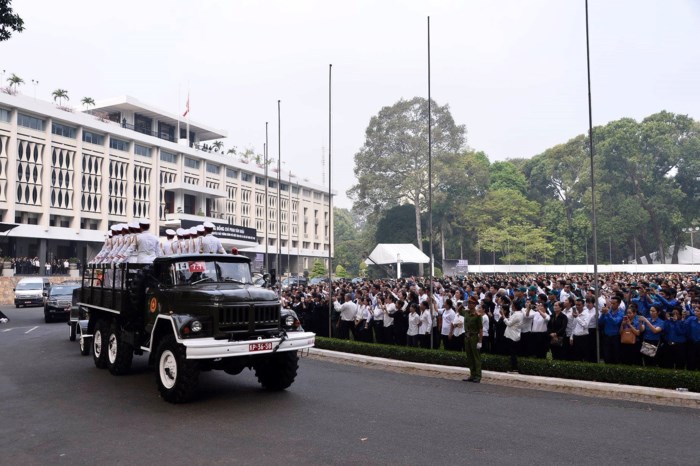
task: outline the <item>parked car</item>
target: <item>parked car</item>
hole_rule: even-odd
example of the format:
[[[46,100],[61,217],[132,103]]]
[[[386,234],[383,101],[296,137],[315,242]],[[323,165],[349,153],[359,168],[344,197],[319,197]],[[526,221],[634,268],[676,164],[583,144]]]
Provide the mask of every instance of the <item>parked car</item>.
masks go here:
[[[47,323],[51,322],[57,318],[65,318],[69,317],[72,303],[72,296],[73,290],[80,287],[81,283],[75,283],[69,282],[67,283],[55,284],[49,289],[44,307],[44,312],[45,322]]]
[[[286,290],[292,286],[305,286],[308,284],[308,280],[304,277],[289,277],[282,280],[281,285],[282,285],[282,289]]]
[[[15,292],[14,303],[17,308],[24,306],[40,306],[44,304],[45,292],[49,291],[50,285],[48,278],[44,277],[28,277],[26,278],[22,278],[17,284],[13,291]]]
[[[359,284],[364,282],[364,278],[360,277],[356,277],[352,279],[351,282],[354,285]]]
[[[322,277],[314,277],[316,278],[312,278],[310,282],[310,285],[317,285],[323,283],[328,283],[328,278]]]

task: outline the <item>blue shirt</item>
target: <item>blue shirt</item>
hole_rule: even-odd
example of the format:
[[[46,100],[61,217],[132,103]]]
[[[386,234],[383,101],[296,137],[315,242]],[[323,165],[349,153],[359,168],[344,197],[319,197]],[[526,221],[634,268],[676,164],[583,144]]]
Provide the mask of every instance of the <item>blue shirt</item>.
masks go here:
[[[650,317],[650,309],[654,302],[648,299],[649,295],[642,297],[638,297],[631,300],[631,302],[636,304],[638,309],[638,313],[648,318]]]
[[[687,341],[688,329],[688,325],[686,321],[680,320],[674,321],[670,320],[666,322],[665,332],[666,332],[665,338],[667,342],[678,343],[684,343]]]
[[[623,312],[621,308],[618,308],[616,312],[611,309],[606,313],[599,313],[599,323],[603,328],[604,334],[607,336],[612,336],[619,335],[619,329],[625,313]]]
[[[655,327],[661,327],[662,332],[655,334],[651,329],[648,324],[645,323],[645,329],[643,335],[643,340],[651,341],[652,342],[659,342],[665,328],[665,321],[664,321],[657,317],[656,319],[649,319],[649,322]]]
[[[688,327],[688,336],[691,342],[700,342],[700,320],[695,316],[691,316],[685,320]]]

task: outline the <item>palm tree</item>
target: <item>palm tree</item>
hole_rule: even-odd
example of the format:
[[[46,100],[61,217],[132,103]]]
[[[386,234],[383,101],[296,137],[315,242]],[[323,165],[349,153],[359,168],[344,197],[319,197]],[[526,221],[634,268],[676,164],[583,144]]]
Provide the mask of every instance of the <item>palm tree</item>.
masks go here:
[[[62,99],[64,98],[69,101],[68,93],[69,92],[63,89],[57,89],[51,93],[54,99],[54,101],[59,100],[59,106],[62,106]]]
[[[236,147],[234,147],[227,150],[229,151],[225,152],[230,155],[236,155]]]
[[[24,82],[22,78],[13,73],[7,80],[9,82],[11,89],[13,86],[16,93],[18,85],[23,84]]]
[[[93,98],[89,97],[83,97],[81,101],[82,104],[87,110],[88,106],[95,106],[95,102]]]
[[[215,149],[216,153],[217,152],[223,147],[223,142],[221,141],[215,141],[212,145]]]

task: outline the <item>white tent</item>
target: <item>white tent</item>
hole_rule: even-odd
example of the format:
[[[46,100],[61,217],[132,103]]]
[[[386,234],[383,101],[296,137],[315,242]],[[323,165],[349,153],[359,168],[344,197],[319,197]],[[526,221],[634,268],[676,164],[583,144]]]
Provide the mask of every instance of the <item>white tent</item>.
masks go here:
[[[696,264],[700,263],[700,249],[688,246],[681,246],[678,255],[678,264]],[[666,256],[666,263],[670,265],[673,254],[673,245],[667,249]],[[658,251],[650,254],[651,257],[654,264],[660,263]],[[642,264],[648,263],[645,257],[641,257],[639,263]]]
[[[381,264],[397,264],[397,278],[400,278],[401,270],[401,263],[430,263],[429,257],[412,244],[397,244],[379,243],[365,261],[366,265]]]

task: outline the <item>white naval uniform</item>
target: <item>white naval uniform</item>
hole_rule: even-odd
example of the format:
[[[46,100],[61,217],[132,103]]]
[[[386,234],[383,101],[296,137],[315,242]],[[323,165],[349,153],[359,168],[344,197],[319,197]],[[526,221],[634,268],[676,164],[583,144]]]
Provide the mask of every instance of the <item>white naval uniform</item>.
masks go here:
[[[202,245],[201,252],[207,254],[227,254],[222,244],[220,239],[216,237],[212,234],[208,234],[202,238]]]
[[[135,236],[135,241],[137,253],[136,263],[152,263],[156,257],[161,257],[161,252],[158,238],[149,232],[143,232]]]

